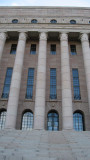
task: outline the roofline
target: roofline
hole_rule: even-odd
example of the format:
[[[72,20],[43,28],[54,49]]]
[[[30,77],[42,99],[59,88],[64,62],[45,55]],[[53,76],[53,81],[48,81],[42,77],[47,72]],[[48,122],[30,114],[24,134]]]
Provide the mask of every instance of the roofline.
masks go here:
[[[59,8],[64,9],[77,9],[86,10],[90,10],[90,7],[79,7],[75,6],[77,7],[73,6],[58,6],[60,7],[56,6],[55,7],[53,6],[0,6],[0,9],[7,9],[5,8],[10,9],[35,9],[33,8],[38,9],[61,9]]]

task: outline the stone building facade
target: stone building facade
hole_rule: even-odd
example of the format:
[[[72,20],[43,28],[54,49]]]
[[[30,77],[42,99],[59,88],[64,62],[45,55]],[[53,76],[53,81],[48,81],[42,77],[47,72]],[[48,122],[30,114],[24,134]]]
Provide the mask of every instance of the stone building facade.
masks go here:
[[[2,129],[3,127],[1,123],[5,123],[5,128],[28,129],[34,128],[35,129],[58,130],[64,130],[73,129],[76,125],[76,130],[90,130],[90,63],[90,8],[86,8],[52,7],[0,7],[0,114],[1,120],[0,125]],[[12,72],[12,76],[10,77],[11,72]]]

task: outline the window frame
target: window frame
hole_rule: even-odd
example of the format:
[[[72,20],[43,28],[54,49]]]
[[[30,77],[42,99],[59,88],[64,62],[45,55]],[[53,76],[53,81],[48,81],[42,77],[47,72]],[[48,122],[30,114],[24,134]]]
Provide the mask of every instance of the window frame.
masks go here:
[[[1,109],[3,110],[0,110],[0,129],[1,130],[5,128],[6,117],[7,111],[5,109]],[[3,112],[4,114],[5,115],[1,115]]]
[[[21,126],[21,130],[32,130],[33,129],[34,121],[34,115],[32,111],[28,109],[29,110],[25,110],[22,115]],[[30,126],[32,127],[27,127]],[[27,114],[28,112],[28,116]],[[30,120],[30,121],[29,122],[29,120]]]
[[[31,56],[32,55],[36,55],[36,48],[36,44],[31,44],[30,51]],[[33,47],[34,45],[35,47],[35,48]],[[34,51],[34,49],[35,49],[35,50]]]
[[[73,91],[74,95],[74,100],[81,100],[80,88],[79,77],[79,73],[77,68],[72,68],[72,72],[73,82],[73,89],[74,93]],[[78,73],[73,72],[76,71]],[[76,75],[75,76],[75,74],[76,74]],[[77,95],[77,93],[78,93],[78,94]]]
[[[56,55],[56,44],[51,44],[50,47],[50,54],[52,55]],[[54,49],[54,47],[55,47],[55,48]]]
[[[37,19],[32,19],[31,22],[33,24],[37,24],[38,23]]]
[[[16,55],[14,54],[16,54],[17,44],[12,44],[11,47],[10,54]]]
[[[50,68],[50,98],[51,100],[55,99],[53,100],[57,99],[57,79],[56,70],[57,72],[56,68]],[[55,76],[54,74],[55,71]],[[51,74],[51,72],[52,72],[52,73]],[[53,92],[53,93],[52,94],[52,92]]]
[[[76,46],[76,45],[71,44],[70,47],[70,54],[73,55],[77,55]]]
[[[59,131],[59,114],[58,113],[56,110],[52,110],[48,112],[47,117],[47,129],[48,131]],[[56,125],[56,128],[58,129],[55,130],[55,121],[56,123],[57,121],[58,125]],[[51,121],[51,125],[49,127],[48,123],[49,125]],[[48,128],[52,127],[51,128],[51,129]],[[50,116],[50,114],[51,114],[51,115]],[[56,119],[57,119],[57,120],[56,121]]]
[[[57,24],[57,20],[55,19],[53,19],[49,21],[51,22],[49,23],[53,24]]]
[[[13,19],[12,22],[13,24],[17,24],[18,23],[18,19]]]
[[[5,78],[4,83],[3,90],[1,98],[8,98],[9,96],[10,89],[11,81],[12,77],[13,69],[12,67],[8,67],[7,69]],[[11,73],[7,73],[9,72],[10,69],[11,71]],[[8,92],[5,91],[6,89],[7,91]],[[7,74],[12,74],[10,75]]]
[[[70,24],[76,24],[76,20],[72,19],[71,21],[70,19]]]
[[[85,131],[84,118],[84,113],[83,115],[82,111],[78,110],[74,112],[73,115],[73,127],[75,131]],[[82,119],[80,121],[80,116]],[[82,123],[82,125],[79,124]],[[76,115],[75,116],[75,114],[76,114]]]
[[[28,77],[27,77],[27,88],[26,88],[26,95],[25,95],[25,99],[29,99],[29,100],[32,100],[33,97],[33,88],[34,88],[34,72],[35,72],[35,69],[34,68],[30,68],[28,69]],[[32,74],[32,75],[29,75],[29,74]],[[30,91],[28,92],[28,90]],[[32,71],[34,71],[32,72]],[[31,73],[30,72],[31,72]],[[32,73],[33,73],[33,74]],[[30,84],[29,83],[30,83]],[[32,84],[31,84],[32,83]],[[29,89],[30,89],[30,90]],[[29,93],[29,94],[28,94]]]

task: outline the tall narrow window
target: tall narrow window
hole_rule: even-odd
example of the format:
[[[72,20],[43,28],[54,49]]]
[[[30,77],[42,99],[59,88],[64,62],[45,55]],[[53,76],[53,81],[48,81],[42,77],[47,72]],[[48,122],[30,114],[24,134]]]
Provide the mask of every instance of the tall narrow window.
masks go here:
[[[76,45],[70,45],[71,53],[71,55],[76,55],[77,54],[76,51]]]
[[[50,99],[56,99],[57,98],[56,91],[56,69],[55,68],[51,68],[50,71]]]
[[[8,98],[9,94],[10,87],[12,74],[13,69],[11,68],[7,68],[6,76],[5,79],[3,91],[2,96],[2,98]]]
[[[73,114],[73,121],[74,129],[77,131],[83,131],[84,129],[84,123],[83,114],[77,111]]]
[[[74,96],[75,101],[76,100],[80,100],[81,98],[80,93],[80,89],[79,80],[78,69],[72,69],[73,78],[73,82]]]
[[[33,93],[33,88],[34,74],[34,68],[29,68],[28,73],[27,87],[26,96],[27,99],[32,99]]]
[[[52,45],[51,46],[51,50],[50,54],[55,55],[56,53],[56,45],[54,44]]]
[[[36,54],[36,44],[31,44],[30,54]]]
[[[12,44],[10,54],[16,54],[16,52],[17,44]]]

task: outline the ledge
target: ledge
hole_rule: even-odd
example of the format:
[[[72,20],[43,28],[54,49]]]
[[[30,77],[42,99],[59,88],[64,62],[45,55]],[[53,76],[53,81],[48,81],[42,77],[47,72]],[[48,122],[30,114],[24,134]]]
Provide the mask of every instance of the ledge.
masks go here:
[[[8,101],[8,98],[1,98],[0,101]]]

